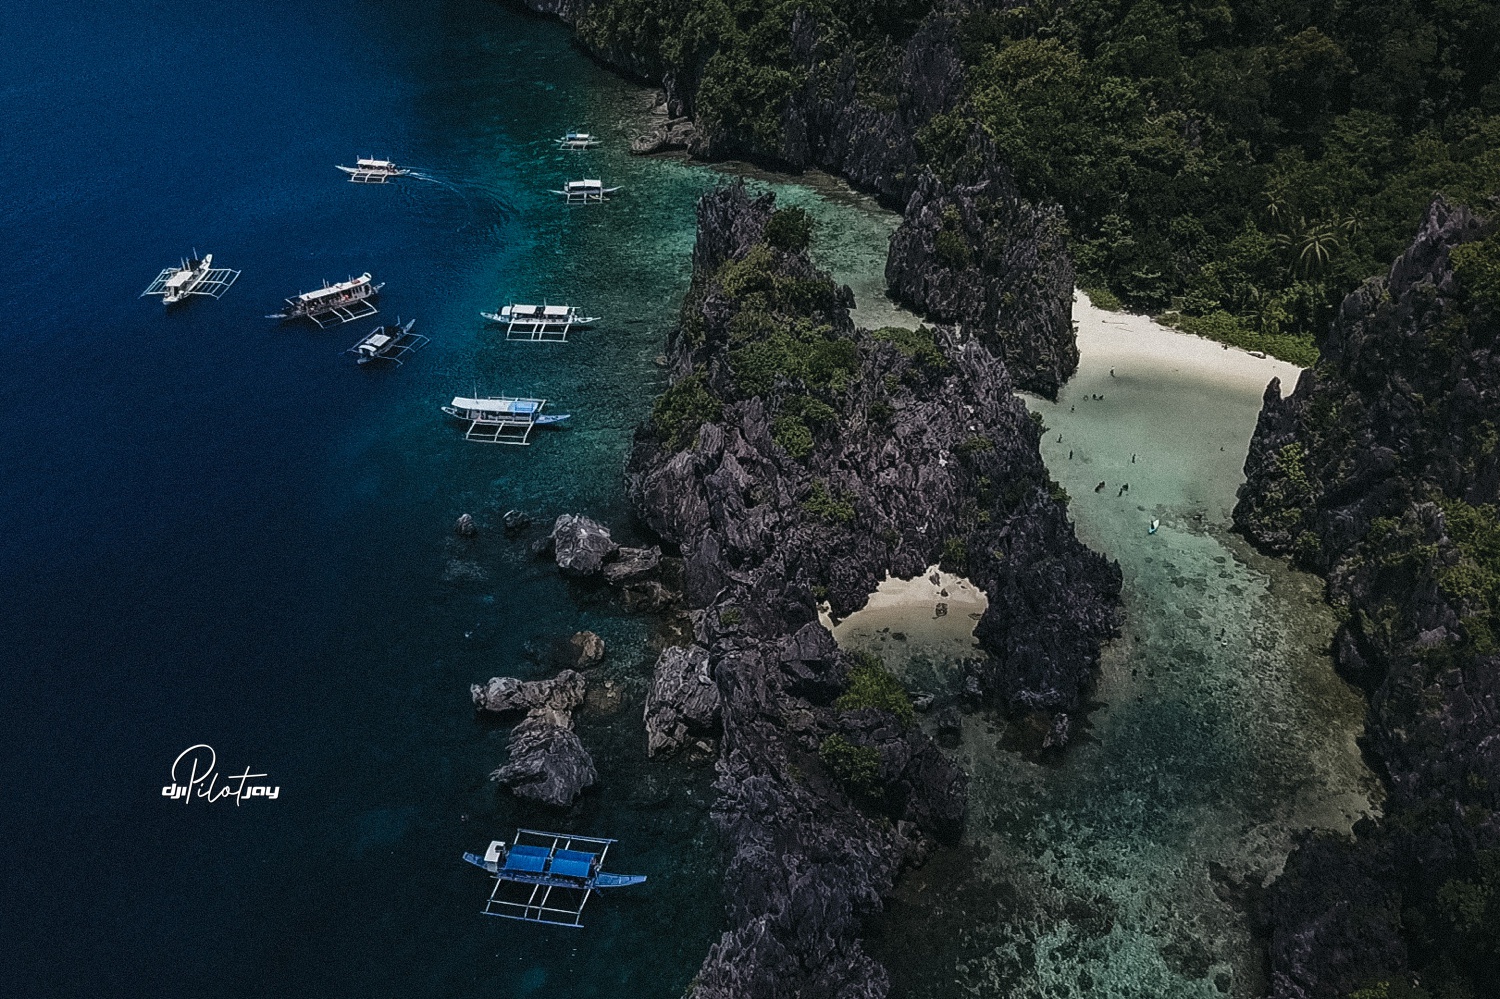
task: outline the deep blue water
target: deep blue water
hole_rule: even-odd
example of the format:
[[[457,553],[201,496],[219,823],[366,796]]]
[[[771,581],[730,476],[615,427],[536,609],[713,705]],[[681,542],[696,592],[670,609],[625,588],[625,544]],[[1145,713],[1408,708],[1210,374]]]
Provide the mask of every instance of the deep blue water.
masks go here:
[[[0,973],[11,995],[679,996],[720,927],[715,847],[705,811],[710,772],[644,761],[639,692],[651,660],[647,622],[626,616],[605,596],[565,584],[497,528],[503,511],[585,512],[632,533],[619,475],[630,434],[661,385],[654,359],[686,283],[695,199],[718,175],[671,161],[630,159],[622,150],[650,99],[573,51],[562,28],[490,2],[179,4],[20,1],[0,9],[4,268],[0,270],[0,427],[0,716],[5,790],[0,805]],[[565,817],[529,814],[485,780],[503,758],[507,728],[475,721],[466,687],[495,674],[543,675],[547,643],[585,627],[610,643],[610,673],[633,692],[623,713],[578,722],[601,770],[601,788]],[[524,820],[620,837],[614,869],[650,873],[649,885],[592,902],[586,931],[547,931],[477,915],[487,880],[457,859]],[[381,318],[414,317],[433,343],[399,371],[365,371],[341,353],[377,320],[322,332],[263,319],[286,295],[367,270],[386,283]],[[522,450],[465,443],[436,407],[474,387],[553,398],[577,423]],[[277,801],[174,804],[160,796],[173,758],[192,743],[211,743],[226,773],[252,767],[282,789]],[[511,298],[575,300],[609,321],[562,346],[503,343],[476,316]],[[195,248],[244,273],[223,300],[196,299],[166,314],[158,300],[136,297],[157,271]],[[854,227],[830,243],[849,268],[877,260],[890,221],[798,188],[782,192]],[[332,166],[360,155],[388,155],[436,178],[378,187],[347,184]],[[544,192],[586,165],[628,191],[603,208],[567,209]],[[604,133],[609,148],[585,154],[558,152],[550,139],[574,125]],[[472,545],[452,536],[452,521],[467,510],[486,528]]]

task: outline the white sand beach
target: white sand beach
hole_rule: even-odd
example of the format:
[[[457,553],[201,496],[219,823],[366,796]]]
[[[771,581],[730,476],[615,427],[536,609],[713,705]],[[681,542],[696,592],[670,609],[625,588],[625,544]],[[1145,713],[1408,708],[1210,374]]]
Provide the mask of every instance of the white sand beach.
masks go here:
[[[973,628],[988,606],[986,596],[970,581],[931,566],[922,575],[906,581],[886,576],[863,609],[835,624],[825,613],[821,618],[842,647],[875,652],[888,661],[898,662],[916,653],[953,661],[971,654],[975,647]]]

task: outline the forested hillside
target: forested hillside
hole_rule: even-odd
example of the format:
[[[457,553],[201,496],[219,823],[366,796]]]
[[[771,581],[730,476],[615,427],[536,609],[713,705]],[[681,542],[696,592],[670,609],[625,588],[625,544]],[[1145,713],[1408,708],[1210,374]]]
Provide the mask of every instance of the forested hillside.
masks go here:
[[[919,159],[943,173],[962,172],[976,123],[991,137],[1027,197],[1064,207],[1081,283],[1141,310],[1179,313],[1185,327],[1307,363],[1314,356],[1312,333],[1327,323],[1341,298],[1401,251],[1435,191],[1480,209],[1500,185],[1500,8],[1496,0],[1251,0],[1041,0],[1033,4],[933,3],[917,0],[594,0],[578,14],[579,37],[598,51],[625,53],[647,73],[668,76],[717,153],[777,159],[788,142],[786,109],[810,87],[827,89],[836,73],[822,71],[852,54],[858,102],[879,112],[903,102],[902,45],[936,23],[957,42],[964,68],[961,100],[923,124],[917,140]]]

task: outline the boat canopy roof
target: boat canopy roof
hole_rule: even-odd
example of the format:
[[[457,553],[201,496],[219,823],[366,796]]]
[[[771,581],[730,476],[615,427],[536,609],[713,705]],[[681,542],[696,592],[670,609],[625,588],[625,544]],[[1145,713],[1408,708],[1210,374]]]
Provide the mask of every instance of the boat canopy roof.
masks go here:
[[[571,310],[569,306],[546,306],[543,311],[546,316],[567,316]]]
[[[454,409],[481,412],[511,414],[533,414],[541,410],[543,404],[540,400],[528,399],[488,398],[484,399],[461,397],[455,397],[451,404]]]
[[[598,179],[581,179],[567,182],[566,187],[570,189],[602,188],[603,184],[602,180]]]
[[[298,301],[313,301],[326,296],[338,294],[370,281],[371,275],[367,272],[357,278],[354,278],[310,292],[303,293],[298,296]]]

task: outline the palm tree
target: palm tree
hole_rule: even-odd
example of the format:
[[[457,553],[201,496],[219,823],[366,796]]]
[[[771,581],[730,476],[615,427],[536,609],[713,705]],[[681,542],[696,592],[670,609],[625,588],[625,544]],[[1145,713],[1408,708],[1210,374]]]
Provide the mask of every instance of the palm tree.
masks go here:
[[[1342,233],[1345,227],[1330,221],[1321,221],[1305,229],[1301,239],[1297,262],[1298,269],[1305,276],[1312,276],[1325,270],[1335,254],[1342,248]]]

